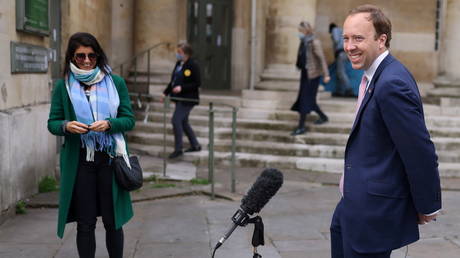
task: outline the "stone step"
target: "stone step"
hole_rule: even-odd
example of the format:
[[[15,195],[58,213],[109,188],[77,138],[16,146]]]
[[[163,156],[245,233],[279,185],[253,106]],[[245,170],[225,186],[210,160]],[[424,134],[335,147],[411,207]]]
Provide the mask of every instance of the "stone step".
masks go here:
[[[285,114],[274,114],[268,115],[266,112],[265,115],[269,117],[259,116],[253,111],[251,112],[245,109],[241,109],[237,116],[237,126],[239,129],[244,128],[248,128],[272,130],[279,130],[289,132],[295,128],[297,121],[297,116],[293,111]],[[321,125],[314,125],[310,122],[317,120],[317,115],[311,115],[307,117],[307,126],[313,131],[337,132],[348,133],[351,129],[354,117],[352,114],[329,113],[329,123]],[[452,117],[431,116],[426,118],[427,127],[433,136],[450,137],[458,137],[460,133],[460,119]],[[208,111],[206,107],[198,106],[193,109],[189,118],[191,124],[195,125],[204,126],[208,126]],[[215,112],[215,127],[231,127],[231,114],[227,108],[223,107],[217,107],[218,112]],[[148,114],[148,121],[163,122],[163,113],[153,110],[156,106],[153,106]],[[146,112],[136,112],[136,117],[141,120],[145,119]],[[172,116],[171,111],[166,114],[167,122],[169,122]]]
[[[288,135],[268,134],[261,131],[249,134],[240,132],[237,133],[237,140],[236,144],[238,152],[273,155],[286,156],[343,158],[345,145],[348,139],[348,135],[340,134],[311,133],[294,137]],[[454,141],[444,138],[433,138],[439,158],[441,162],[458,162],[460,159],[460,152],[458,151],[460,146],[460,141]],[[162,146],[164,137],[162,133],[148,133],[135,131],[129,134],[130,142],[149,145],[158,145]],[[231,136],[224,137],[215,134],[215,140],[214,145],[216,151],[231,152]],[[198,140],[205,150],[208,143],[208,137],[197,134]],[[166,146],[173,146],[174,142],[173,135],[169,133],[166,137]],[[183,142],[187,143],[185,137]]]
[[[343,170],[343,159],[314,158],[290,156],[283,156],[256,154],[241,153],[237,152],[235,155],[236,159],[236,166],[247,167],[252,167],[263,168],[272,167],[280,169],[296,169],[303,170],[307,172],[314,172],[340,174]],[[132,153],[136,153],[144,155],[148,155],[156,157],[163,157],[163,148],[158,146],[150,146],[132,143],[130,147]],[[186,153],[177,160],[183,160],[191,162],[198,166],[206,166],[208,163],[208,153],[205,149],[200,152]],[[460,164],[456,163],[440,163],[439,166],[440,175],[444,178],[460,178]],[[230,165],[231,158],[231,154],[227,152],[214,152],[214,164],[221,167]],[[171,147],[166,149],[168,153],[172,151]]]
[[[460,98],[460,87],[443,87],[441,88],[435,88],[428,91],[427,94],[428,97],[435,97],[442,98],[440,97],[453,98]]]
[[[293,143],[282,143],[263,141],[239,140],[236,145],[236,151],[243,153],[265,154],[270,155],[291,156],[310,157],[344,158],[344,146],[324,145],[319,144],[315,145],[304,144],[292,142]],[[163,140],[163,136],[159,134],[155,134],[138,132],[134,132],[129,135],[130,142],[141,144],[153,144],[162,146]],[[227,138],[219,138],[215,140],[214,150],[220,152],[231,152],[231,140]],[[203,149],[207,149],[208,139],[204,137],[197,136],[199,141],[203,145]],[[171,135],[167,135],[166,140],[166,146],[173,146],[173,138]],[[187,142],[186,138],[184,138],[184,142]]]
[[[329,122],[321,125],[315,125],[311,123],[307,123],[306,127],[308,133],[316,132],[323,133],[332,133],[349,134],[351,130],[351,123],[346,122],[342,123]],[[445,137],[460,138],[460,128],[438,127],[428,127],[431,137]],[[155,133],[163,133],[163,123],[155,123],[139,121],[136,125],[136,130],[139,131]],[[191,122],[196,133],[202,133],[205,137],[208,133],[208,125],[195,125]],[[215,128],[215,133],[224,137],[231,137],[231,128],[220,128]],[[241,132],[239,133],[251,134],[251,129],[239,128],[237,126],[237,130]],[[166,125],[169,133],[172,129],[170,122],[170,116],[167,116],[167,120]],[[291,122],[284,128],[289,128],[291,125],[291,131],[296,126]],[[282,130],[279,134],[285,134],[289,133],[289,131]],[[270,127],[271,121],[266,121],[268,129]],[[313,121],[313,118],[308,121]],[[262,132],[256,132],[259,133],[264,133]]]

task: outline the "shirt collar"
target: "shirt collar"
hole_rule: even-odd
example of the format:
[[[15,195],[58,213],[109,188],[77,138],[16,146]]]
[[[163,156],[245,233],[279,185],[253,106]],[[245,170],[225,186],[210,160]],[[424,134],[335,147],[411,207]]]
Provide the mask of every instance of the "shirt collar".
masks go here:
[[[368,82],[370,82],[372,79],[377,69],[381,63],[389,53],[389,50],[386,50],[376,58],[370,67],[366,70],[365,70],[364,74],[366,77]]]

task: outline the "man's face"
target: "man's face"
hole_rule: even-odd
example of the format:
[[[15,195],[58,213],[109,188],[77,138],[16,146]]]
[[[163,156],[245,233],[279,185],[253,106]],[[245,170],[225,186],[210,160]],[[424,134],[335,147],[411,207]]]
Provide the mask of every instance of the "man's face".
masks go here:
[[[376,32],[372,23],[369,19],[370,15],[369,13],[358,13],[348,16],[345,21],[343,29],[344,43],[344,49],[348,56],[348,57],[352,64],[353,69],[358,69],[365,70],[369,68],[377,57],[386,50],[385,44],[387,37],[385,34],[380,35],[377,39],[375,38]]]

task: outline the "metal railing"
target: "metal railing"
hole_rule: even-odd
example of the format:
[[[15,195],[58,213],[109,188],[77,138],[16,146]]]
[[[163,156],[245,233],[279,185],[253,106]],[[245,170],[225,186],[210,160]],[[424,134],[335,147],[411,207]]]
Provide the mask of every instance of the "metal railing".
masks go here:
[[[208,115],[208,180],[211,184],[211,199],[215,199],[215,182],[214,177],[215,163],[214,157],[215,149],[214,151],[215,133],[215,113],[226,113],[231,112],[232,114],[231,148],[230,165],[231,183],[230,181],[231,192],[236,193],[236,176],[235,172],[236,166],[236,140],[237,136],[236,132],[237,126],[237,118],[238,108],[224,103],[218,103],[210,102],[209,107],[207,111]],[[198,100],[167,96],[163,100],[163,146],[162,152],[163,164],[162,168],[163,176],[167,176],[166,170],[167,164],[167,152],[166,148],[167,142],[167,112],[171,111],[172,109],[170,104],[171,100],[191,102],[198,102]],[[146,98],[147,103],[146,105],[143,123],[147,123],[150,113],[150,102],[156,99],[155,97],[149,94],[132,94],[130,95],[140,96]],[[229,110],[219,110],[215,108],[216,105],[223,106],[230,108]]]
[[[148,76],[147,80],[148,86],[150,83],[150,77],[151,73],[150,72],[150,68],[151,52],[159,47],[164,45],[168,48],[170,47],[171,43],[167,42],[160,42],[145,50],[140,52],[126,61],[116,66],[114,66],[112,70],[115,71],[119,70],[121,76],[125,76],[124,71],[125,73],[124,67],[128,66],[128,70],[133,64],[134,68],[134,78],[135,76],[134,87],[138,86],[137,85],[137,62],[140,57],[145,55],[147,52],[147,72]]]
[[[215,113],[220,112],[232,112],[232,129],[231,152],[230,168],[231,178],[231,192],[235,194],[236,188],[236,177],[235,173],[236,153],[236,138],[237,120],[237,116],[238,108],[231,105],[226,104],[222,103],[216,103],[210,102],[208,112],[208,180],[211,184],[211,199],[215,199],[215,192],[214,185],[215,187],[214,172],[215,165],[214,160],[214,140],[215,132],[214,134],[215,123],[214,119]],[[188,99],[184,98],[172,97],[166,96],[163,102],[163,176],[167,177],[166,176],[166,168],[167,164],[166,151],[166,122],[167,124],[166,116],[166,112],[171,109],[170,104],[171,100],[191,102],[198,102],[198,99]],[[219,110],[215,109],[214,104],[226,106],[232,109],[230,110]]]

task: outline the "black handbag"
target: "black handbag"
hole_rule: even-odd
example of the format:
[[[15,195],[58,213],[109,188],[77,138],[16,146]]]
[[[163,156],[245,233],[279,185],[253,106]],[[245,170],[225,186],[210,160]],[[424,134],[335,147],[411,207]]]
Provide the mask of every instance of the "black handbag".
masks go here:
[[[116,180],[119,186],[125,190],[130,191],[137,190],[142,186],[143,182],[143,173],[137,157],[133,156],[129,157],[130,164],[131,166],[131,170],[127,165],[123,157],[120,156],[113,158],[112,162],[114,170]]]

